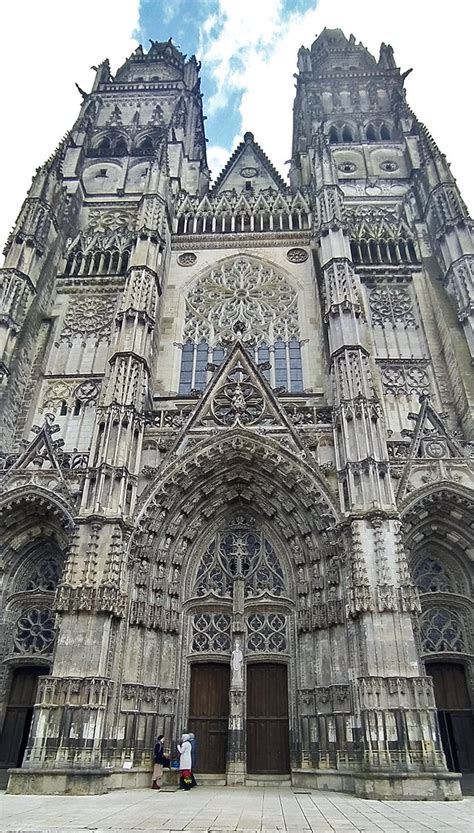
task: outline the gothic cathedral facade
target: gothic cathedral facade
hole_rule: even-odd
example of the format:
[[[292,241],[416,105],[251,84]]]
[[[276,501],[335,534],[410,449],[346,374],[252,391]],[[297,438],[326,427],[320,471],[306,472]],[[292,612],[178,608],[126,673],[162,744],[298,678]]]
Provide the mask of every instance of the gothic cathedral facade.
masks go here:
[[[199,63],[168,42],[153,42],[147,54],[140,46],[112,77],[107,60],[99,66],[76,122],[46,164],[38,169],[8,242],[1,277],[1,514],[0,769],[12,792],[92,792],[148,784],[154,736],[163,731],[171,748],[186,727],[199,737],[199,771],[233,785],[268,779],[387,798],[458,798],[461,772],[474,771],[473,676],[473,305],[474,257],[472,223],[445,158],[409,106],[391,47],[382,43],[379,59],[339,30],[326,30],[299,54],[289,186],[249,132],[212,185],[207,164]]]

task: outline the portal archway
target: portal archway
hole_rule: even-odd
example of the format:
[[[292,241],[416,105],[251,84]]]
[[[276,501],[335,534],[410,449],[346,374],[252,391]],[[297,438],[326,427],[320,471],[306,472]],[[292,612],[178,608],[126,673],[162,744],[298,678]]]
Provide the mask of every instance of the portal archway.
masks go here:
[[[238,428],[194,445],[179,458],[171,459],[161,478],[144,496],[137,530],[130,545],[131,615],[130,663],[137,664],[138,630],[135,643],[135,626],[158,630],[157,637],[142,636],[142,661],[154,668],[162,684],[175,691],[173,738],[200,721],[224,720],[222,704],[202,703],[195,695],[196,679],[216,674],[216,690],[221,686],[220,678],[229,673],[228,692],[227,783],[241,783],[245,779],[248,747],[247,710],[253,708],[248,696],[248,675],[273,673],[271,666],[283,666],[274,672],[285,675],[286,707],[279,703],[275,714],[270,703],[266,714],[248,714],[254,726],[284,724],[280,769],[288,772],[290,749],[295,767],[301,755],[300,689],[310,685],[310,670],[297,661],[301,652],[319,657],[325,674],[331,675],[331,658],[322,658],[326,646],[317,634],[318,623],[327,627],[327,606],[322,597],[326,579],[333,627],[344,627],[340,560],[342,553],[331,538],[338,515],[318,469],[310,456],[284,446],[273,438]],[[212,766],[206,752],[197,765]]]
[[[429,488],[411,495],[402,516],[405,527],[406,541],[413,581],[420,595],[421,612],[416,625],[420,655],[425,664],[427,674],[432,676],[443,748],[448,768],[453,771],[474,772],[474,702],[472,695],[474,674],[472,632],[474,576],[470,555],[474,550],[474,532],[472,526],[474,500],[468,489],[455,489],[450,484],[435,488]]]

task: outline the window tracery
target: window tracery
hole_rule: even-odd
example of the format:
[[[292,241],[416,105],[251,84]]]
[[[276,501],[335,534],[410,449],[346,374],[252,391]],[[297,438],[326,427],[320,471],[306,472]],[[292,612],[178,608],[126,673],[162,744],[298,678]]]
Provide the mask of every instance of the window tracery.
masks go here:
[[[209,545],[199,565],[194,586],[194,594],[201,597],[212,593],[221,598],[231,599],[233,595],[234,579],[239,578],[244,579],[244,596],[248,599],[268,593],[278,597],[284,593],[285,587],[283,572],[275,551],[263,532],[257,530],[244,521],[219,533]]]
[[[30,591],[35,591],[50,592],[55,591],[61,576],[60,566],[57,560],[52,557],[45,557],[36,566],[34,570],[30,575],[25,586],[25,590]]]
[[[420,629],[420,635],[423,653],[456,652],[464,652],[466,649],[466,643],[463,626],[459,616],[454,611],[443,608],[431,608],[422,614],[419,625]]]
[[[456,592],[459,588],[451,571],[448,572],[447,568],[432,557],[426,557],[415,566],[413,573],[413,582],[421,593],[452,592]]]
[[[34,608],[22,614],[17,623],[14,639],[14,649],[16,653],[25,654],[51,654],[55,638],[54,621],[54,615],[51,610]]]
[[[201,613],[193,615],[192,622],[192,645],[191,649],[193,652],[222,653],[230,652],[231,645],[230,630],[230,616],[223,613]]]
[[[235,340],[237,328],[250,354],[257,364],[269,361],[274,366],[267,377],[272,384],[295,392],[303,389],[300,336],[297,306],[297,294],[284,277],[268,266],[240,257],[211,270],[200,279],[187,296],[182,352],[182,359],[179,392],[185,394],[194,389],[202,390],[207,382],[207,363],[220,364],[229,345]]]
[[[286,616],[280,613],[273,612],[268,614],[262,613],[256,613],[247,617],[247,650],[250,652],[286,652],[288,648],[287,643],[287,627]]]

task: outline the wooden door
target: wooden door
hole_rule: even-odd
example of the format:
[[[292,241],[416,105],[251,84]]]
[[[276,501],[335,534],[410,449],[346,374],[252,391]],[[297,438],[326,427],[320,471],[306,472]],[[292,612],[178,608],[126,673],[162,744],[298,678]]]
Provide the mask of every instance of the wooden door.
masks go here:
[[[442,743],[446,757],[448,768],[453,771],[474,772],[474,719],[467,686],[464,667],[459,663],[441,662],[426,664],[427,673],[433,677],[434,691],[438,713]]]
[[[6,770],[8,768],[21,766],[28,739],[33,713],[33,708],[36,696],[38,677],[46,672],[45,667],[26,667],[16,669],[13,676],[9,700],[2,732],[0,738],[0,769]]]
[[[290,769],[289,742],[288,695],[287,667],[283,664],[269,663],[249,663],[247,670],[247,772],[252,773],[273,774],[288,773]]]
[[[230,665],[221,663],[192,664],[191,671],[190,708],[188,721],[189,731],[195,733],[197,744],[197,754],[196,771],[204,773],[221,773],[226,771],[228,724],[230,705],[229,697],[230,681]]]

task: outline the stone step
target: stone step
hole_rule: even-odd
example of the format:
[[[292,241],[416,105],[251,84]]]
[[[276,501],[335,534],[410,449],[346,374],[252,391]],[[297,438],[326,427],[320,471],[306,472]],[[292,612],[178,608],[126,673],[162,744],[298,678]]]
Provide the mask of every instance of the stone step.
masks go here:
[[[274,786],[278,787],[283,786],[291,786],[291,779],[289,775],[284,775],[254,774],[246,775],[245,784],[249,787],[256,786],[260,787],[265,786]]]
[[[226,776],[222,773],[202,773],[196,772],[195,774],[196,784],[204,786],[226,786]]]

